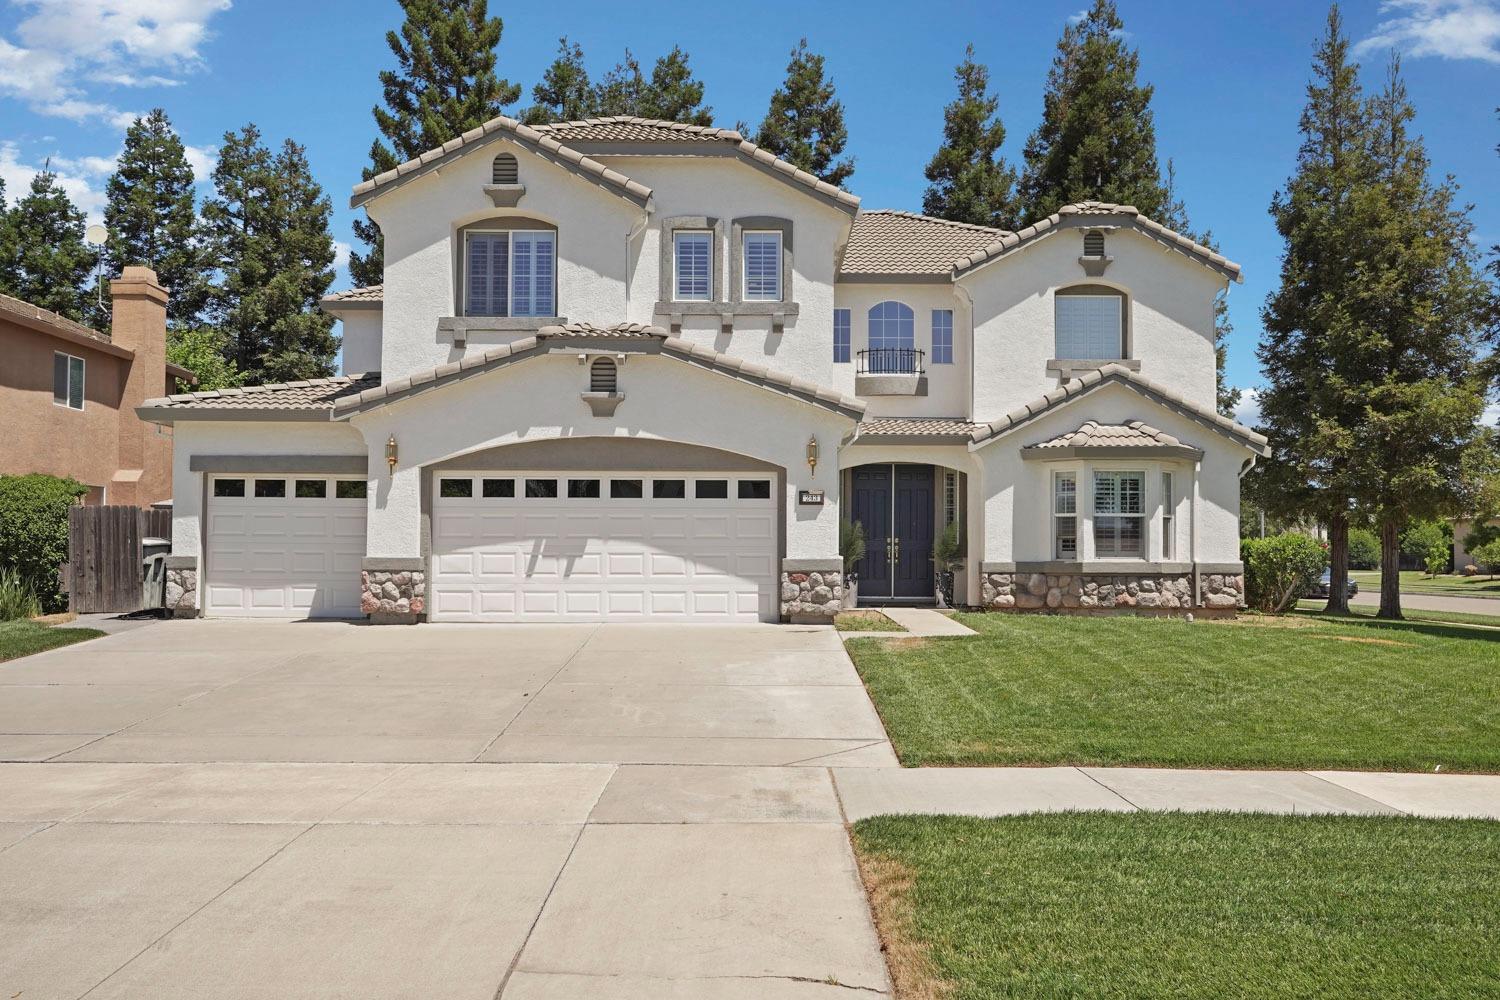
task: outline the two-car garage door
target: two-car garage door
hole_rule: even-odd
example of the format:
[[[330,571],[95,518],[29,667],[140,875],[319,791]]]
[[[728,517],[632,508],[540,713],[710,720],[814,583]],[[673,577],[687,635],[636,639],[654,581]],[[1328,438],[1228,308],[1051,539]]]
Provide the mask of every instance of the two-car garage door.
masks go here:
[[[776,604],[777,505],[773,480],[763,474],[643,474],[583,472],[440,473],[434,486],[429,616],[436,621],[773,621]]]

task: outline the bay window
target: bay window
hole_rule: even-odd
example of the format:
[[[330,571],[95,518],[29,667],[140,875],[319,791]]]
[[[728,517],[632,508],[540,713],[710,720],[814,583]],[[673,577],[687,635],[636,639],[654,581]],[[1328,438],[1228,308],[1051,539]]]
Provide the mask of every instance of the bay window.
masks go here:
[[[1129,557],[1138,558],[1144,556],[1144,489],[1145,473],[1138,471],[1094,471],[1093,528],[1094,552],[1096,558]]]
[[[555,289],[556,233],[549,230],[511,230],[467,233],[465,243],[465,280],[464,311],[467,316],[543,317],[556,315]]]
[[[1173,476],[1171,472],[1161,472],[1162,502],[1162,542],[1161,555],[1163,559],[1172,559],[1175,549],[1175,500],[1173,486]]]
[[[1072,472],[1058,472],[1053,474],[1053,521],[1054,559],[1073,561],[1078,558],[1077,537],[1077,483],[1076,474]]]

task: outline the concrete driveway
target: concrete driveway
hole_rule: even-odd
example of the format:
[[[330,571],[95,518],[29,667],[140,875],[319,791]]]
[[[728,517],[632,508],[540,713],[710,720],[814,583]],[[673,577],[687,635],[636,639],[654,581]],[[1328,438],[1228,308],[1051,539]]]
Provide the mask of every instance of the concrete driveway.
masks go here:
[[[880,723],[834,632],[776,627],[471,627],[369,628],[340,624],[168,622],[0,666],[0,781],[0,997],[409,997],[794,1000],[889,994],[889,984],[850,851],[829,767],[894,766]]]

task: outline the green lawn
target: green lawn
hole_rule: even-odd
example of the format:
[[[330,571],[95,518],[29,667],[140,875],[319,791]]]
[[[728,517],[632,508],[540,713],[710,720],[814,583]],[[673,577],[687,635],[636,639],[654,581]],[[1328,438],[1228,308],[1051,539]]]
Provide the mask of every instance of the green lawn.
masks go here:
[[[1430,577],[1418,570],[1400,572],[1401,592],[1407,593],[1496,598],[1500,600],[1500,577],[1492,579],[1485,573],[1471,578],[1459,575],[1441,575]],[[1381,574],[1377,571],[1351,571],[1350,575],[1358,583],[1361,590],[1379,593]]]
[[[876,631],[905,632],[906,629],[884,614],[874,609],[862,609],[838,613],[834,618],[834,625],[837,631]]]
[[[1452,625],[1317,619],[1301,616],[1265,623],[1187,622],[1166,618],[1038,616],[993,613],[959,615],[979,636],[941,639],[853,639],[846,644],[871,694],[902,762],[907,766],[1076,764],[1401,770],[1500,771],[1500,632]]]
[[[0,662],[89,639],[99,637],[105,633],[94,629],[49,627],[24,620],[0,622]]]
[[[1500,822],[1382,817],[1286,817],[1217,814],[1073,813],[984,819],[901,816],[866,819],[855,826],[855,844],[901,997],[965,1000],[1088,998],[1092,1000],[1303,998],[1417,998],[1445,1000],[1500,996]]]

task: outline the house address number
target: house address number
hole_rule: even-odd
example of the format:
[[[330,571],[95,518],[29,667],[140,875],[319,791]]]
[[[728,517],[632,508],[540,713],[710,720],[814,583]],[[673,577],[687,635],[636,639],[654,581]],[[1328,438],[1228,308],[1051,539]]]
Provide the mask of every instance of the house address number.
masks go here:
[[[825,502],[825,494],[823,490],[803,490],[799,492],[799,505],[817,505],[822,506]]]

